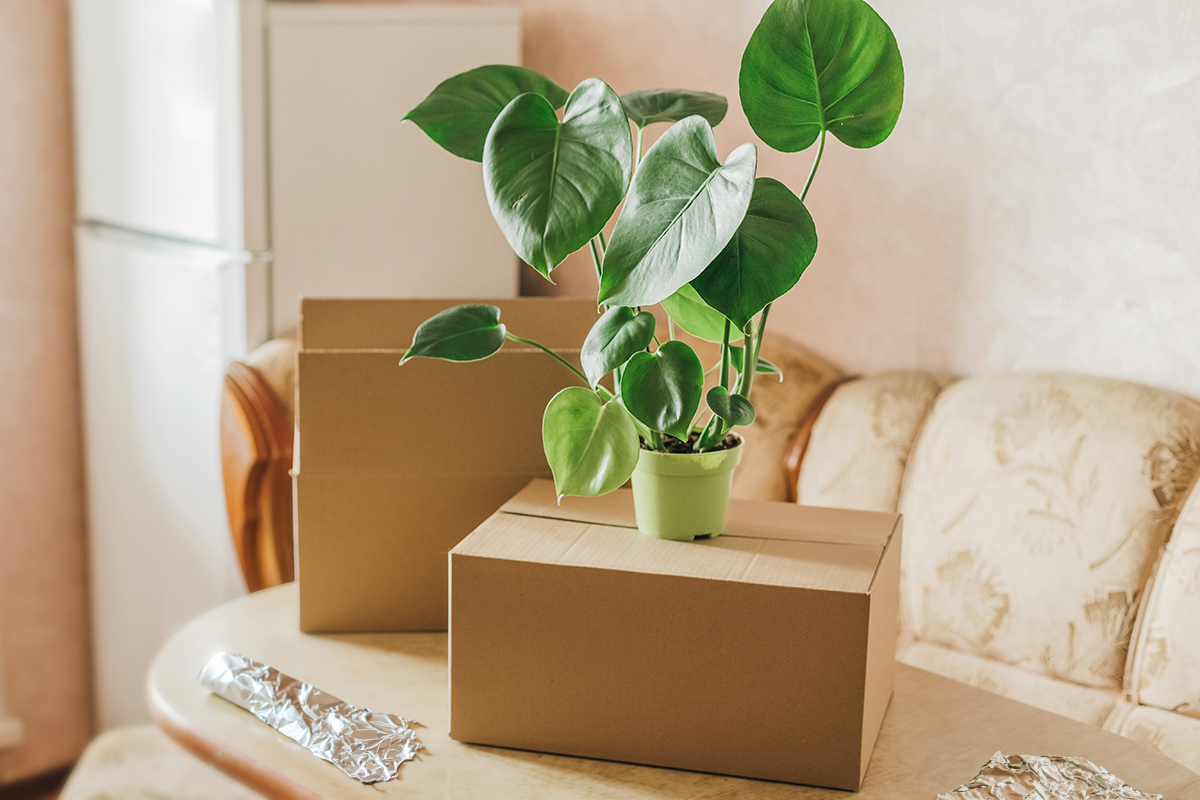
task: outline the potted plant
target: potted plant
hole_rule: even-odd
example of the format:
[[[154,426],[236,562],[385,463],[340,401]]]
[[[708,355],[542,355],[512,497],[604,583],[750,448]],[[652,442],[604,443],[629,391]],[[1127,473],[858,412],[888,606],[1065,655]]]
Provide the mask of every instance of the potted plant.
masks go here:
[[[754,422],[752,391],[756,373],[779,373],[758,355],[772,302],[794,287],[817,250],[816,228],[804,204],[830,133],[852,148],[873,147],[887,138],[899,117],[903,93],[902,59],[890,28],[864,0],[774,0],[745,47],[739,78],[741,106],[761,142],[784,153],[818,147],[800,196],[778,181],[756,175],[756,146],[746,142],[720,161],[712,129],[726,116],[727,100],[712,93],[670,89],[645,90],[619,96],[600,79],[588,78],[569,93],[544,75],[519,66],[486,66],[450,77],[406,116],[441,146],[458,156],[482,162],[487,198],[496,221],[517,254],[546,278],[569,254],[587,247],[595,264],[601,315],[581,346],[581,370],[541,345],[507,330],[496,306],[468,305],[449,309],[422,323],[401,363],[420,356],[467,362],[488,357],[509,340],[540,348],[563,363],[580,382],[557,393],[544,411],[543,442],[559,495],[600,496],[632,480],[639,528],[650,535],[683,540],[722,532],[733,470],[745,445],[733,429]],[[720,361],[706,369],[691,346],[675,337],[675,326],[720,345]],[[656,122],[671,125],[643,155],[643,131]],[[662,333],[648,307],[661,304],[669,320]],[[610,241],[602,233],[623,201]],[[704,392],[706,375],[715,372],[716,384]]]

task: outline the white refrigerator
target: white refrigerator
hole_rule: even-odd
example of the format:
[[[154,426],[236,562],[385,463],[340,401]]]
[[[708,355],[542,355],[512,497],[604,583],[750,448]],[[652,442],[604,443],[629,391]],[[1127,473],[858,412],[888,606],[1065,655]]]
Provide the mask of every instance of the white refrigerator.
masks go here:
[[[520,63],[520,25],[515,9],[491,6],[263,2],[259,0],[73,0],[72,13],[78,207],[77,252],[94,651],[99,722],[102,729],[148,719],[143,687],[150,660],[167,637],[195,615],[244,591],[230,541],[220,470],[218,421],[224,366],[270,337],[295,328],[299,296],[513,296],[517,290],[516,262],[486,208],[479,166],[444,153],[401,117],[442,78],[486,63]]]

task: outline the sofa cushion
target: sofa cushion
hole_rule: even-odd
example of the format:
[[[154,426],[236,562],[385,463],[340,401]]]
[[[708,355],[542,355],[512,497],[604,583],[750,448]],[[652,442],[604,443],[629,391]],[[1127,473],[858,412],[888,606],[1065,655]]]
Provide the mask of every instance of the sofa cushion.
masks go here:
[[[919,429],[940,391],[954,380],[952,376],[923,372],[892,372],[847,381],[834,391],[814,424],[801,467],[796,492],[797,502],[808,505],[892,512],[896,510],[901,483],[910,451]]]
[[[1156,708],[1123,703],[1116,708],[1105,725],[1107,729],[1154,748],[1195,771],[1200,772],[1200,720]]]
[[[1116,690],[1085,687],[995,661],[991,659],[924,642],[915,642],[902,650],[897,657],[899,661],[967,684],[1095,726],[1102,726],[1121,698]]]
[[[1087,686],[1116,689],[1121,686],[1132,621],[1145,580],[1200,466],[1200,404],[1181,396],[1115,380],[1056,372],[968,378],[945,388],[934,405],[910,457],[898,508],[905,516],[903,603],[916,637]]]
[[[1147,589],[1147,599],[1140,618],[1126,682],[1127,691],[1140,703],[1188,715],[1200,719],[1200,492],[1193,491],[1183,509]]]

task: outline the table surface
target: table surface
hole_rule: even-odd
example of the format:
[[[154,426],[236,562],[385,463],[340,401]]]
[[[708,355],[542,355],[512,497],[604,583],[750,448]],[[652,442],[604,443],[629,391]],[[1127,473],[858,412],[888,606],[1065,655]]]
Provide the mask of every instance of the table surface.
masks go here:
[[[842,791],[463,744],[448,737],[446,634],[433,633],[310,635],[299,633],[296,588],[291,584],[236,599],[192,621],[168,641],[152,665],[148,689],[153,715],[164,730],[193,753],[270,798],[444,798],[488,800],[558,798],[671,798],[693,800],[713,798],[846,798]],[[1200,776],[1151,749],[1114,734],[909,667],[897,665],[895,693],[858,798],[933,798],[971,779],[994,753],[1085,756],[1137,788],[1172,798],[1200,798]],[[371,786],[360,784],[235,706],[206,692],[195,679],[203,663],[220,649],[244,654],[360,706],[408,717],[424,724],[418,735],[427,748],[419,760],[404,765],[397,780]]]

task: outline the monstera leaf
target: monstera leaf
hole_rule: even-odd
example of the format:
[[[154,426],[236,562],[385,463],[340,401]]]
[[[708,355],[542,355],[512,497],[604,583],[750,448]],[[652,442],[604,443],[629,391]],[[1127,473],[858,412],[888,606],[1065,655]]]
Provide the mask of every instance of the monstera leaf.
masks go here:
[[[726,317],[707,304],[690,284],[686,284],[662,302],[662,306],[674,322],[695,337],[708,341],[718,343],[723,342]],[[738,335],[736,328],[731,335]]]
[[[596,387],[604,374],[627,362],[634,354],[648,347],[654,335],[656,320],[652,313],[645,311],[635,313],[633,309],[622,307],[615,307],[605,312],[588,333],[582,346],[580,356],[583,369],[592,387]]]
[[[417,328],[413,342],[400,361],[401,366],[414,357],[425,357],[462,362],[480,360],[488,357],[502,348],[506,337],[506,327],[499,321],[500,309],[494,305],[458,305],[445,310],[428,319]]]
[[[546,76],[525,67],[504,65],[487,65],[461,73],[442,82],[415,108],[403,118],[415,123],[435,142],[454,155],[479,162],[483,160],[485,141],[490,128],[499,114],[513,99],[522,94],[531,93],[545,97],[554,109],[561,108],[568,98],[568,92]]]
[[[724,118],[728,109],[728,100],[720,94],[679,89],[653,89],[632,92],[621,96],[622,103],[630,120],[641,129],[650,124],[662,122],[675,122],[693,115],[701,115],[715,128]]]
[[[736,233],[722,252],[691,284],[706,303],[730,319],[737,329],[744,329],[756,314],[795,285],[813,258],[818,245],[814,222],[802,202],[783,184],[771,178],[758,178],[755,182],[753,196],[746,214]]]
[[[652,305],[664,300],[703,271],[733,237],[746,212],[753,189],[757,155],[753,144],[745,143],[731,153],[723,166],[718,159],[712,128],[702,117],[692,116],[672,125],[644,155],[605,254],[601,282],[600,301],[612,305],[635,306]]]
[[[887,139],[896,124],[903,101],[903,67],[898,47],[891,29],[864,0],[773,0],[744,50],[739,80],[741,103],[753,130],[768,146],[787,153],[807,149],[825,129],[850,147],[872,147]]]
[[[626,407],[633,416],[651,429],[669,433],[686,442],[703,392],[704,372],[700,361],[691,347],[681,341],[667,341],[654,353],[641,352],[634,355],[625,367],[621,382],[621,398]]]
[[[706,402],[712,413],[734,426],[744,426],[753,423],[756,417],[756,411],[750,400],[740,394],[731,393],[724,387],[719,385],[711,388],[706,396]]]
[[[515,252],[546,277],[566,256],[582,247],[603,228],[626,193],[632,164],[632,143],[629,125],[618,96],[606,83],[595,78],[583,81],[569,96],[560,123],[551,102],[536,94],[522,94],[509,103],[490,128],[484,148],[484,183],[492,214]]]
[[[599,496],[620,487],[628,480],[637,464],[640,447],[636,427],[628,411],[616,400],[604,402],[594,391],[581,387],[569,387],[559,392],[548,404],[543,419],[543,441],[545,453],[553,474],[559,499],[566,495]]]

